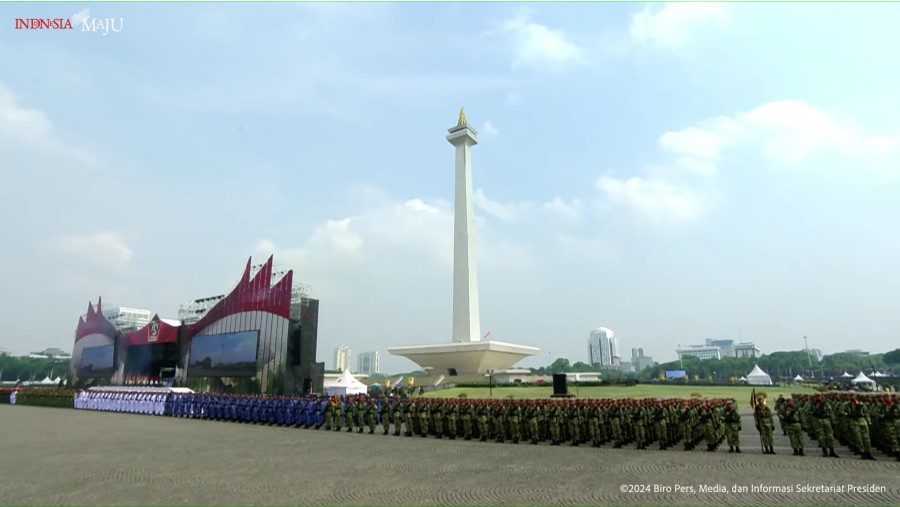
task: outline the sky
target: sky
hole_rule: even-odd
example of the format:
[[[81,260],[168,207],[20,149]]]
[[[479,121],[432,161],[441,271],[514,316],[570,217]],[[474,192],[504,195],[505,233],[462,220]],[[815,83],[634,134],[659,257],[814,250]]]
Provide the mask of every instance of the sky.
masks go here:
[[[588,333],[599,325],[614,329],[625,357],[636,346],[659,361],[675,360],[675,347],[715,339],[753,340],[765,352],[812,347],[830,353],[855,348],[879,352],[897,348],[900,241],[900,32],[900,4],[517,3],[313,4],[0,4],[0,279],[0,346],[18,353],[72,345],[74,329],[89,301],[148,309],[173,319],[181,302],[229,291],[250,256],[261,263],[271,253],[320,299],[318,359],[332,367],[334,348],[347,344],[355,353],[380,350],[384,371],[413,371],[413,362],[386,354],[390,347],[451,341],[453,148],[444,138],[463,105],[481,140],[473,152],[482,330],[495,340],[539,347],[542,351],[521,366],[544,366],[557,357],[588,361]],[[14,18],[66,18],[87,7],[92,18],[115,18],[119,33],[14,29]]]

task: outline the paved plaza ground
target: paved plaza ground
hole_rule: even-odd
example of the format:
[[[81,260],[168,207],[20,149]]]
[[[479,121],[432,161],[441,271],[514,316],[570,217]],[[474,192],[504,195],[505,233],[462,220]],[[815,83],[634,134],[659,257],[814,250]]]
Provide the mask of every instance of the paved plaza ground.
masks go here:
[[[879,454],[876,462],[860,461],[843,448],[842,459],[824,459],[811,447],[807,457],[792,457],[786,437],[778,435],[777,456],[761,455],[751,415],[745,414],[742,454],[647,450],[579,448],[487,443],[330,432],[159,417],[20,406],[0,405],[0,505],[442,505],[900,505],[900,463]],[[746,487],[794,485],[794,492],[699,493],[702,484]],[[796,485],[875,485],[881,492],[816,493],[796,491]],[[621,492],[630,488],[665,488],[660,493]]]

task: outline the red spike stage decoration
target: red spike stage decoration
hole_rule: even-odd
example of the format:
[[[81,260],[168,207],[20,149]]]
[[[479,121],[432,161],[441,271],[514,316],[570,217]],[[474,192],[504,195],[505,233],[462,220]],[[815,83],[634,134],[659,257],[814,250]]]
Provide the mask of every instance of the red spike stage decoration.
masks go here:
[[[228,316],[244,312],[256,311],[270,313],[288,319],[290,318],[290,308],[292,284],[292,271],[288,272],[275,286],[271,286],[273,259],[271,256],[252,280],[250,276],[252,259],[248,260],[243,275],[235,288],[226,297],[221,300],[199,320],[190,326],[188,336],[191,338],[210,325]]]
[[[75,339],[76,343],[80,340],[90,335],[98,334],[106,336],[113,340],[117,332],[115,326],[102,315],[101,302],[98,300],[96,312],[92,304],[88,303],[88,309],[84,318],[79,318]]]

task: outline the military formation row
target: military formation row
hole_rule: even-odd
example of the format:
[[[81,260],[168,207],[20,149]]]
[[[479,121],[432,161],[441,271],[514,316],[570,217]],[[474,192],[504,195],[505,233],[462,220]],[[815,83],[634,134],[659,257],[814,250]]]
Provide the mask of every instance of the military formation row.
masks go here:
[[[641,450],[654,445],[663,450],[680,444],[688,451],[705,442],[707,451],[715,451],[727,437],[730,452],[740,452],[741,419],[733,400],[711,399],[476,400],[456,399],[337,397],[310,396],[301,398],[204,394],[179,394],[100,392],[80,393],[76,398],[76,408],[298,427],[323,430],[374,433],[380,428],[383,434],[486,441],[538,443],[624,447],[632,445]]]
[[[900,395],[875,393],[827,393],[814,395],[794,395],[790,398],[779,397],[775,404],[775,410],[783,433],[789,436],[795,454],[803,454],[804,433],[817,442],[823,456],[838,457],[834,450],[835,439],[865,460],[874,460],[872,453],[873,447],[900,461]]]
[[[601,446],[667,449],[679,445],[689,451],[704,443],[708,452],[715,451],[726,441],[730,452],[740,453],[742,422],[733,399],[706,399],[472,400],[468,399],[333,397],[309,396],[303,398],[204,394],[183,394],[84,392],[76,396],[76,408],[149,414],[339,431],[375,433],[380,427],[382,434],[504,442],[520,442]],[[836,458],[835,438],[864,459],[874,459],[871,453],[872,445],[900,460],[898,395],[830,393],[817,395],[796,395],[787,399],[780,397],[771,411],[763,395],[752,401],[755,422],[765,454],[774,454],[774,420],[777,415],[783,433],[789,436],[794,455],[804,456],[804,431],[821,447],[823,456]]]

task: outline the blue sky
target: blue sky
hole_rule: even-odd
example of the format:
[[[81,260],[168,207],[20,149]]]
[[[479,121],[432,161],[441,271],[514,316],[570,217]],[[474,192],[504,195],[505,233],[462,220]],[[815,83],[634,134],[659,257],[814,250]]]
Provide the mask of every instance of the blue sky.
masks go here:
[[[444,137],[462,105],[481,136],[473,155],[477,205],[482,327],[493,339],[538,346],[543,352],[523,365],[543,365],[560,356],[587,361],[587,336],[598,325],[613,328],[625,353],[639,346],[658,360],[674,360],[676,345],[742,336],[766,351],[803,348],[803,336],[827,353],[853,348],[883,351],[896,347],[900,200],[900,64],[897,4],[221,4],[2,4],[0,12],[0,214],[0,233],[13,246],[0,249],[3,282],[0,345],[16,352],[71,346],[73,328],[89,300],[143,308],[174,318],[179,302],[223,292],[233,285],[249,254],[261,260],[272,252],[321,298],[319,356],[330,368],[333,348],[346,344],[356,352],[381,350],[388,371],[412,370],[412,363],[385,354],[388,347],[450,340],[453,152]],[[124,30],[111,34],[13,30],[15,17],[68,17],[87,6],[94,18],[123,18]]]

